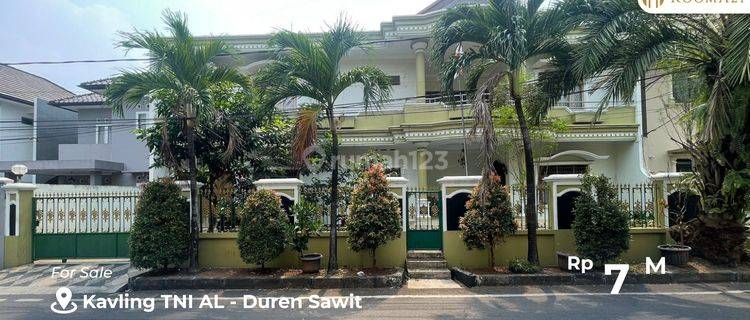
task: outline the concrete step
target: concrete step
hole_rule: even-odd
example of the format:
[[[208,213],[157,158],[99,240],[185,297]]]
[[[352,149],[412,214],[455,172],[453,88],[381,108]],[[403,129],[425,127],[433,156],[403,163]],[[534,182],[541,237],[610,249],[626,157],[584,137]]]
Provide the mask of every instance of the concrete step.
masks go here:
[[[407,270],[418,269],[447,269],[447,264],[446,260],[442,259],[438,260],[425,260],[419,259],[415,260],[411,259],[407,259]]]
[[[436,260],[445,258],[441,250],[409,250],[407,253],[407,259],[411,259],[414,260],[419,259]]]
[[[412,269],[414,270],[409,269],[408,272],[410,278],[415,279],[451,279],[451,272],[447,269]]]

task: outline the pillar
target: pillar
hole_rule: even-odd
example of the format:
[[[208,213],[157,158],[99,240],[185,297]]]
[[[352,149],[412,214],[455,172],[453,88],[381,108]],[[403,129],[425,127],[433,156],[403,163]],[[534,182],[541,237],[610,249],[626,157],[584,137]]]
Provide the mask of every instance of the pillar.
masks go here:
[[[2,187],[5,197],[5,204],[3,209],[5,213],[4,230],[2,230],[3,242],[3,261],[2,268],[9,268],[31,263],[33,262],[32,249],[33,205],[33,191],[37,188],[36,185],[28,183],[12,183]]]
[[[300,200],[300,188],[303,183],[300,179],[294,178],[279,178],[277,179],[261,179],[254,182],[253,183],[258,190],[271,190],[277,193],[281,197],[282,203],[282,207],[290,217],[291,221],[292,222],[296,221],[296,216],[292,215],[291,209],[296,202]],[[346,208],[339,208],[339,214],[341,210]]]
[[[411,47],[415,54],[416,72],[416,90],[415,95],[419,97],[423,97],[426,93],[426,81],[425,70],[426,64],[425,51],[427,47],[427,42],[421,41],[416,41],[411,44]]]
[[[404,231],[406,231],[407,217],[406,196],[406,192],[408,184],[408,179],[401,177],[387,177],[389,191],[395,195],[400,199],[401,203],[402,229]]]
[[[447,231],[447,215],[448,217],[447,203],[450,196],[454,196],[456,192],[468,191],[470,193],[478,185],[481,180],[481,176],[446,176],[437,180],[437,181],[441,186],[442,200],[441,198],[442,206],[442,219],[443,231]]]

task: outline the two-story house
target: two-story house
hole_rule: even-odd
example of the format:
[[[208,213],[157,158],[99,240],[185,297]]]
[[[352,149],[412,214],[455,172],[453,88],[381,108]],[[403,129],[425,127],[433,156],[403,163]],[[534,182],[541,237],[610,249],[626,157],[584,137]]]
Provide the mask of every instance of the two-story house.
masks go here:
[[[66,184],[113,185],[126,186],[148,181],[149,163],[150,154],[144,143],[136,138],[134,130],[148,125],[150,117],[147,103],[133,108],[126,108],[122,115],[113,114],[111,107],[107,106],[101,93],[109,82],[108,78],[83,83],[79,86],[92,92],[51,101],[50,105],[66,108],[77,112],[77,139],[75,143],[60,144],[58,153],[59,165],[66,163],[76,163],[80,165],[66,172],[62,172],[47,183]]]
[[[76,143],[75,129],[77,115],[75,111],[59,106],[51,106],[48,101],[66,98],[75,94],[42,77],[5,65],[0,65],[0,169],[6,177],[14,177],[10,170],[13,164],[26,164],[31,169],[28,175],[22,177],[23,181],[31,182],[45,179],[45,170],[39,171],[37,164],[48,165],[50,161],[57,160],[58,154],[57,145],[64,143]],[[30,163],[38,160],[43,163]]]

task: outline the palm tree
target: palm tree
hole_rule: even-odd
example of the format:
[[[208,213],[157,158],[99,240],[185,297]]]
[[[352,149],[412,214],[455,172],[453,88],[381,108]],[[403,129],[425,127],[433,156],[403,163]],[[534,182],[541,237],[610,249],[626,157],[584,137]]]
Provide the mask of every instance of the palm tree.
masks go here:
[[[598,86],[607,90],[603,102],[615,96],[630,100],[638,83],[652,77],[643,77],[649,72],[663,75],[678,74],[699,80],[704,93],[695,101],[700,105],[687,116],[697,120],[698,135],[686,141],[679,141],[693,156],[703,199],[696,237],[692,245],[697,253],[713,261],[735,263],[743,256],[747,234],[744,224],[749,209],[746,199],[750,190],[750,152],[747,148],[750,143],[750,48],[750,15],[653,15],[642,11],[636,1],[622,0],[568,0],[562,5],[580,31],[580,49],[575,51],[570,60],[560,63],[571,67],[562,71],[567,77],[554,76],[559,95],[568,90],[577,82],[587,77],[601,76]]]
[[[483,94],[487,92],[491,93],[505,81],[517,116],[522,139],[524,152],[526,196],[526,212],[525,216],[528,233],[528,261],[539,265],[536,235],[537,227],[534,164],[528,121],[530,120],[522,101],[522,90],[526,69],[542,58],[567,52],[568,42],[564,39],[568,30],[563,13],[555,8],[544,10],[539,9],[544,0],[491,0],[488,5],[458,6],[447,11],[436,23],[432,32],[434,40],[431,56],[432,63],[441,66],[441,78],[444,91],[452,96],[454,81],[457,73],[464,69],[468,70],[466,89],[473,93],[472,105],[475,121],[474,133],[478,127],[482,127],[480,156],[482,160],[483,174],[480,190],[487,188],[494,161],[496,140],[492,114],[493,94],[488,100]],[[464,42],[471,46],[465,54],[446,60],[445,56],[456,46]]]
[[[106,97],[114,112],[122,115],[125,108],[133,108],[144,101],[155,102],[158,117],[165,120],[172,119],[179,119],[187,145],[186,160],[190,176],[191,236],[189,268],[194,271],[197,267],[199,222],[199,209],[197,202],[195,139],[196,124],[222,117],[221,111],[216,108],[212,102],[211,89],[221,85],[234,85],[240,88],[249,88],[249,83],[247,78],[231,67],[215,65],[213,61],[217,56],[229,54],[231,49],[223,41],[199,41],[194,38],[187,27],[187,18],[184,14],[165,10],[162,17],[170,35],[165,36],[156,31],[135,31],[131,33],[122,33],[123,39],[118,45],[126,50],[137,49],[145,49],[150,59],[148,67],[124,72],[112,80],[105,93]],[[164,153],[170,158],[168,121],[163,121],[162,129]],[[181,163],[174,159],[168,159],[171,167],[181,167]],[[231,147],[239,137],[233,134]],[[232,148],[227,148],[226,154],[233,152]]]
[[[292,150],[296,162],[299,166],[307,155],[309,146],[314,145],[317,139],[318,122],[321,117],[326,120],[330,133],[331,143],[330,218],[331,223],[330,230],[328,272],[338,269],[336,235],[338,216],[339,195],[338,132],[334,113],[336,100],[343,91],[355,84],[361,84],[363,88],[363,103],[366,108],[371,105],[378,105],[390,96],[390,79],[383,71],[371,66],[360,66],[344,72],[340,71],[340,62],[349,52],[356,48],[366,49],[365,35],[357,30],[348,19],[340,18],[330,29],[315,39],[307,35],[286,30],[278,32],[269,40],[269,45],[280,50],[273,61],[259,72],[255,79],[257,84],[265,88],[269,103],[273,105],[284,100],[300,98],[312,100],[310,104],[301,109],[297,118]]]

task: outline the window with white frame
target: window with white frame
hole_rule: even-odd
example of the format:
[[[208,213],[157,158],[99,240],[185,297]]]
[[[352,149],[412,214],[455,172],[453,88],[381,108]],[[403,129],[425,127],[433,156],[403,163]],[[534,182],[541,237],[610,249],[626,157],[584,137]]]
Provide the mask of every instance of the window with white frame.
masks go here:
[[[109,144],[110,142],[111,129],[111,125],[97,125],[96,127],[95,138],[95,143],[98,144]]]
[[[139,129],[145,129],[147,124],[146,119],[147,121],[148,116],[148,112],[136,112],[135,116],[136,120],[136,128]]]

